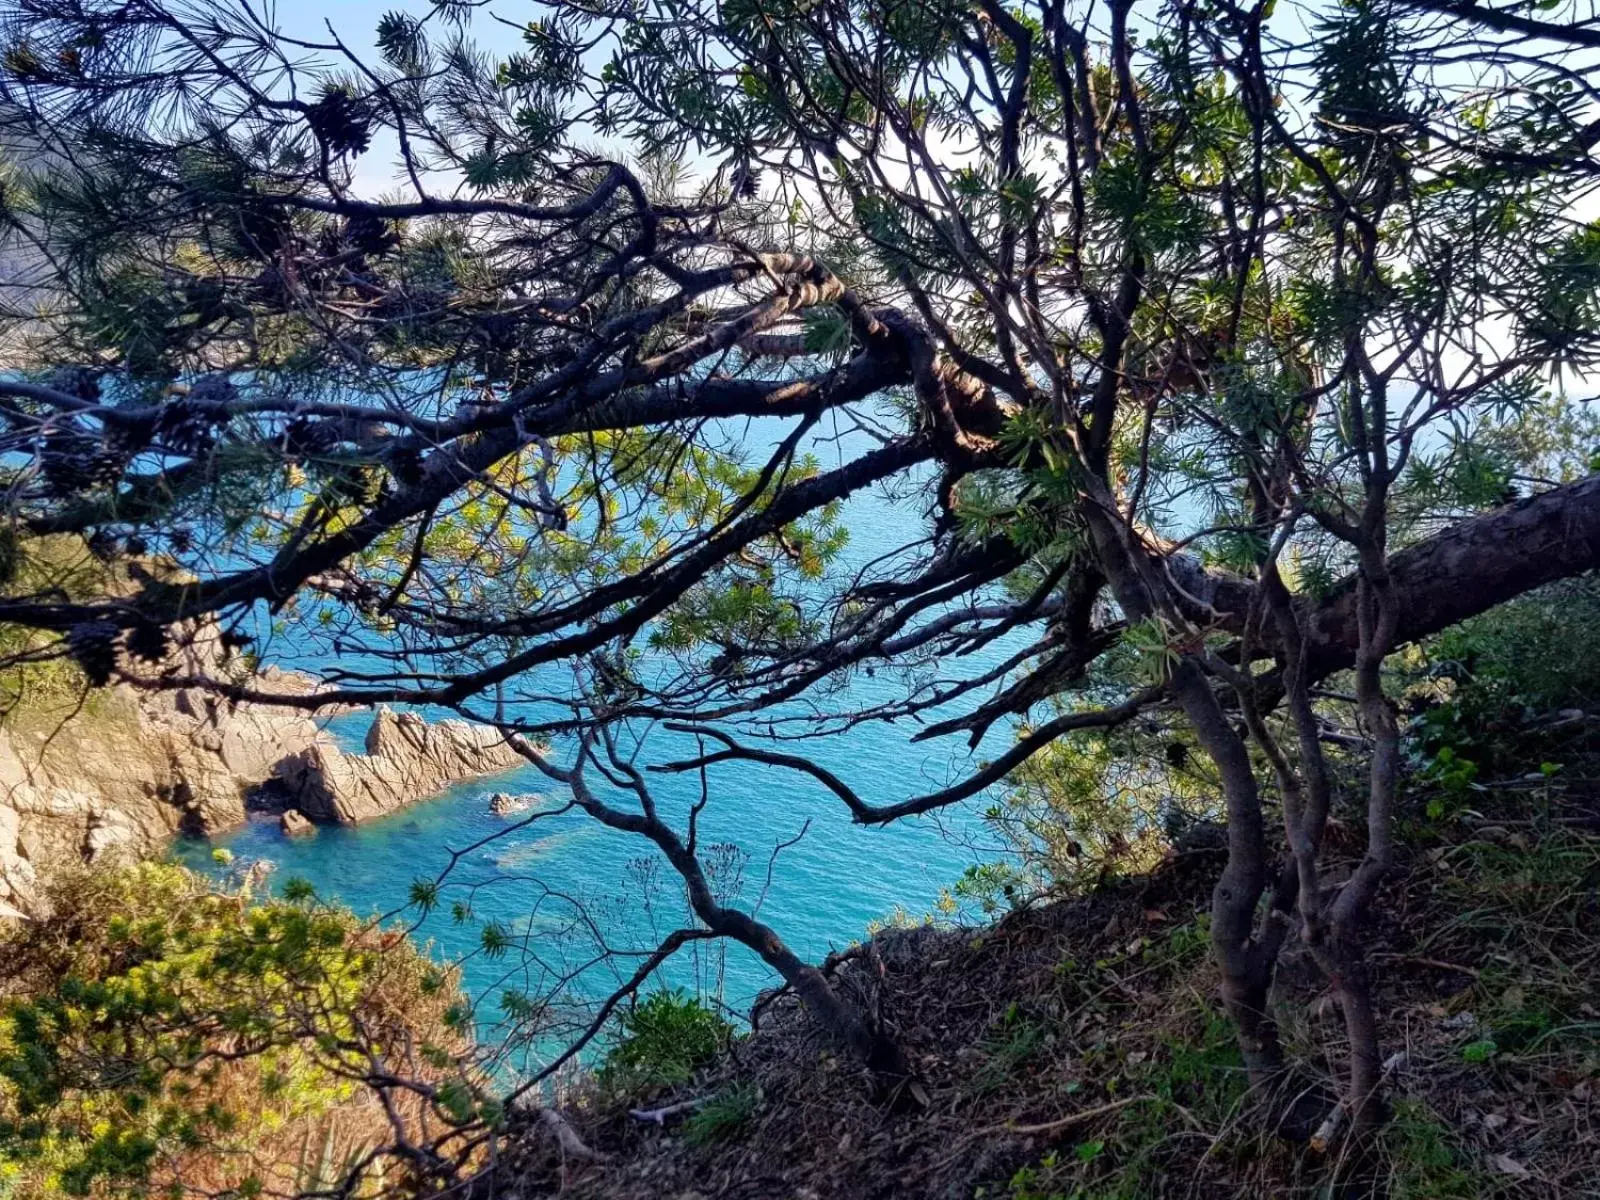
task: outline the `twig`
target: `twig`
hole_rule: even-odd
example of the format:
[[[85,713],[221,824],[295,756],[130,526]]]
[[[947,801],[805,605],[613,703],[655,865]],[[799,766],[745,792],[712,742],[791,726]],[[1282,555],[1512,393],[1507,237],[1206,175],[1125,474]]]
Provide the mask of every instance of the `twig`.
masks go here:
[[[541,1107],[536,1110],[537,1117],[554,1136],[564,1155],[570,1159],[593,1162],[605,1161],[606,1155],[588,1147],[571,1126],[554,1108]]]
[[[1051,1122],[1029,1125],[1019,1125],[1009,1122],[977,1128],[958,1138],[946,1154],[923,1167],[912,1178],[923,1178],[955,1161],[965,1154],[970,1143],[983,1136],[999,1133],[1027,1136],[1055,1132],[1116,1111],[1135,1103],[1158,1099],[1150,1094],[1126,1098],[1089,1109],[1082,1110]]]
[[[1019,1125],[1009,1122],[974,1130],[974,1136],[999,1132],[1023,1135],[1035,1135],[1052,1133],[1119,1110],[1136,1103],[1151,1101],[1159,1098],[1151,1095],[1141,1095],[1126,1098],[1089,1109],[1085,1109],[1056,1120],[1039,1124]]]
[[[629,1114],[632,1118],[664,1127],[668,1118],[694,1109],[705,1103],[705,1098],[701,1097],[678,1102],[654,1109],[630,1109]]]
[[[1387,954],[1378,956],[1389,960],[1414,964],[1461,974],[1474,978],[1479,978],[1479,969],[1430,957],[1400,954]]]
[[[1309,1147],[1318,1154],[1326,1154],[1337,1136],[1345,1115],[1345,1105],[1341,1102],[1333,1107],[1312,1135]]]

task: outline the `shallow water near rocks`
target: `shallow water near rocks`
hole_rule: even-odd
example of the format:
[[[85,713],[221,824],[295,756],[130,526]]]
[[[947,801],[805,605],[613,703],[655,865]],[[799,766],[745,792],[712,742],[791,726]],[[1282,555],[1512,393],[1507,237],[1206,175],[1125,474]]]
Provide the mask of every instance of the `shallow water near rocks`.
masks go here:
[[[475,780],[360,827],[323,827],[308,835],[289,838],[265,815],[210,841],[187,840],[175,847],[181,860],[216,873],[211,849],[225,847],[239,860],[268,859],[274,890],[291,878],[306,879],[323,899],[409,925],[440,959],[461,960],[463,984],[478,1005],[480,1035],[494,1039],[500,996],[507,989],[537,993],[550,977],[542,971],[568,969],[586,952],[564,936],[580,907],[613,950],[646,952],[686,920],[681,887],[665,862],[644,839],[607,830],[577,810],[550,814],[570,799],[535,768]],[[967,866],[993,856],[980,825],[982,796],[937,814],[874,829],[853,824],[838,798],[803,773],[751,763],[712,766],[705,779],[709,802],[701,818],[701,854],[716,870],[716,885],[758,911],[797,952],[814,960],[863,937],[873,921],[928,915]],[[915,724],[873,722],[824,738],[783,746],[839,773],[868,803],[883,804],[944,787],[1010,745],[1011,731],[998,725],[975,753],[959,737],[912,744]],[[666,983],[716,994],[739,1011],[776,978],[753,954],[690,946],[663,970]],[[850,569],[916,537],[921,524],[898,502],[864,493],[849,501],[843,520],[852,533],[842,570]],[[662,809],[679,827],[702,791],[698,773],[647,775]],[[860,705],[904,695],[904,680],[882,671],[857,674],[833,705]],[[280,635],[263,656],[286,667],[314,671],[330,661]],[[695,754],[694,740],[656,730],[646,744],[645,764]],[[459,853],[432,914],[407,907],[414,880],[436,878],[450,862]],[[640,962],[636,953],[589,972],[580,990],[600,996]],[[499,791],[540,795],[534,808],[506,818],[490,813],[488,796]],[[358,750],[371,715],[350,713],[329,723],[340,743]],[[480,952],[483,922],[493,921],[512,935],[513,945],[495,958]],[[972,656],[961,673],[974,673],[1016,648],[1015,636]],[[469,904],[472,918],[459,922],[451,911],[456,902]]]

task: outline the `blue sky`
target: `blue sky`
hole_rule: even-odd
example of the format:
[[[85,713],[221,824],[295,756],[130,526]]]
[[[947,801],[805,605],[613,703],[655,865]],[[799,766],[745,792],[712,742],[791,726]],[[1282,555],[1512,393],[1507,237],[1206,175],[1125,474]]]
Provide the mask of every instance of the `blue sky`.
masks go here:
[[[275,0],[263,6],[285,32],[298,36],[313,37],[325,31],[327,21],[331,21],[340,34],[353,44],[358,37],[365,47],[372,43],[371,35],[382,15],[387,11],[400,10],[421,16],[431,7],[423,0]],[[507,7],[528,7],[522,4]]]
[[[375,30],[384,13],[399,10],[421,18],[434,10],[428,0],[238,0],[250,4],[286,35],[312,42],[327,42],[329,24],[351,50],[370,61],[377,60]],[[536,18],[538,6],[530,0],[497,0],[491,7],[477,11],[469,24],[470,36],[484,47],[506,55],[516,50],[521,43],[516,29],[491,18],[496,16],[515,24]],[[373,147],[355,164],[355,190],[372,198],[403,185],[397,147],[390,135],[383,134],[374,139]],[[442,194],[448,192],[452,185],[441,180],[436,189]]]
[[[421,17],[433,7],[425,0],[254,0],[260,12],[263,8],[282,30],[290,35],[314,39],[325,34],[329,21],[351,48],[369,49],[374,45],[373,32],[384,13],[399,10]],[[489,18],[491,14],[518,23],[534,19],[538,7],[527,0],[498,0],[486,10],[480,10],[471,23],[474,36],[486,45],[510,49],[516,42],[515,31]]]

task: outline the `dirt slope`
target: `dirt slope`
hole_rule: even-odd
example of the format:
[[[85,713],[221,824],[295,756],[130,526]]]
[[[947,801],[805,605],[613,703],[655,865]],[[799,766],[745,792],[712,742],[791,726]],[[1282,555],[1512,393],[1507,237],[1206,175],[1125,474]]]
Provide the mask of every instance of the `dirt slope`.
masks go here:
[[[837,968],[838,979],[901,1036],[920,1072],[924,1105],[885,1109],[784,996],[757,1010],[755,1032],[689,1085],[654,1095],[615,1097],[592,1090],[566,1101],[572,1127],[603,1160],[563,1162],[545,1133],[522,1131],[482,1195],[599,1198],[743,1197],[848,1200],[889,1197],[1029,1200],[1361,1194],[1362,1177],[1393,1197],[1600,1197],[1600,789],[1593,769],[1561,783],[1521,779],[1473,794],[1455,817],[1408,820],[1404,857],[1387,890],[1385,927],[1373,933],[1387,1050],[1395,1054],[1391,1121],[1363,1169],[1348,1145],[1323,1156],[1262,1133],[1219,1007],[1207,952],[1204,905],[1220,861],[1213,852],[1176,853],[1155,875],[1019,912],[983,929],[897,931],[880,936]],[[1291,949],[1282,974],[1284,1032],[1313,1090],[1340,1068],[1318,1048],[1335,1042],[1339,1018],[1314,974]],[[700,1101],[658,1125],[630,1118],[628,1108]]]

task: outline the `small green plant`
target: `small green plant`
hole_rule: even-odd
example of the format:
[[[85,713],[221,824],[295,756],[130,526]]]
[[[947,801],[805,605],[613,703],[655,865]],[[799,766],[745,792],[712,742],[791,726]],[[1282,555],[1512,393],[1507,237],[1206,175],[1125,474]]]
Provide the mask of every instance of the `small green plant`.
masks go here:
[[[1479,766],[1474,760],[1461,756],[1451,745],[1440,745],[1420,773],[1422,778],[1438,785],[1438,792],[1427,799],[1425,812],[1429,818],[1436,821],[1459,811],[1473,789],[1479,774]]]
[[[1154,1055],[1138,1074],[1138,1087],[1161,1099],[1183,1107],[1202,1118],[1220,1124],[1235,1112],[1248,1087],[1232,1027],[1224,1016],[1204,1004],[1197,1004],[1193,1020],[1183,1029],[1163,1036],[1164,1051]],[[1153,1105],[1143,1113],[1144,1119],[1159,1120],[1162,1109]]]
[[[1196,913],[1193,919],[1172,929],[1168,934],[1167,941],[1171,960],[1174,964],[1199,962],[1211,951],[1210,927],[1210,913]]]
[[[1479,1039],[1463,1046],[1461,1053],[1463,1061],[1469,1064],[1480,1064],[1488,1062],[1493,1056],[1498,1048],[1497,1043],[1491,1039]]]
[[[605,1057],[598,1074],[603,1085],[620,1091],[665,1086],[689,1080],[695,1070],[711,1061],[727,1043],[733,1027],[701,1001],[676,989],[655,992],[618,1017],[618,1040]]]
[[[1007,861],[969,865],[952,888],[953,895],[958,901],[975,902],[986,917],[1016,907],[1022,900],[1037,890],[1037,884],[1015,865]],[[997,809],[990,812],[996,819],[1001,815]]]
[[[372,1147],[370,1142],[361,1139],[351,1146],[340,1147],[337,1143],[335,1124],[330,1121],[325,1124],[313,1152],[314,1130],[308,1127],[301,1145],[292,1190],[296,1196],[324,1192],[334,1193],[348,1179],[358,1176],[360,1164]]]
[[[1152,618],[1129,626],[1123,636],[1123,644],[1131,655],[1132,673],[1139,682],[1148,685],[1165,682],[1170,676],[1181,656],[1174,633],[1161,619]]]
[[[1451,1130],[1419,1100],[1399,1096],[1393,1103],[1393,1118],[1383,1131],[1383,1147],[1389,1160],[1388,1193],[1394,1200],[1467,1200],[1491,1193],[1485,1181],[1462,1164],[1462,1157]]]
[[[1012,1004],[978,1046],[985,1059],[972,1076],[972,1087],[977,1094],[986,1095],[998,1090],[1013,1078],[1046,1043],[1047,1033],[1044,1026],[1021,1011],[1018,1005]]]
[[[701,1105],[685,1123],[683,1131],[685,1140],[692,1145],[702,1146],[736,1136],[751,1120],[759,1108],[761,1097],[760,1089],[753,1084],[741,1083],[724,1089]]]
[[[1049,1167],[1021,1167],[1009,1178],[1007,1194],[1008,1200],[1064,1200],[1060,1192],[1040,1190],[1042,1176],[1049,1171]]]

